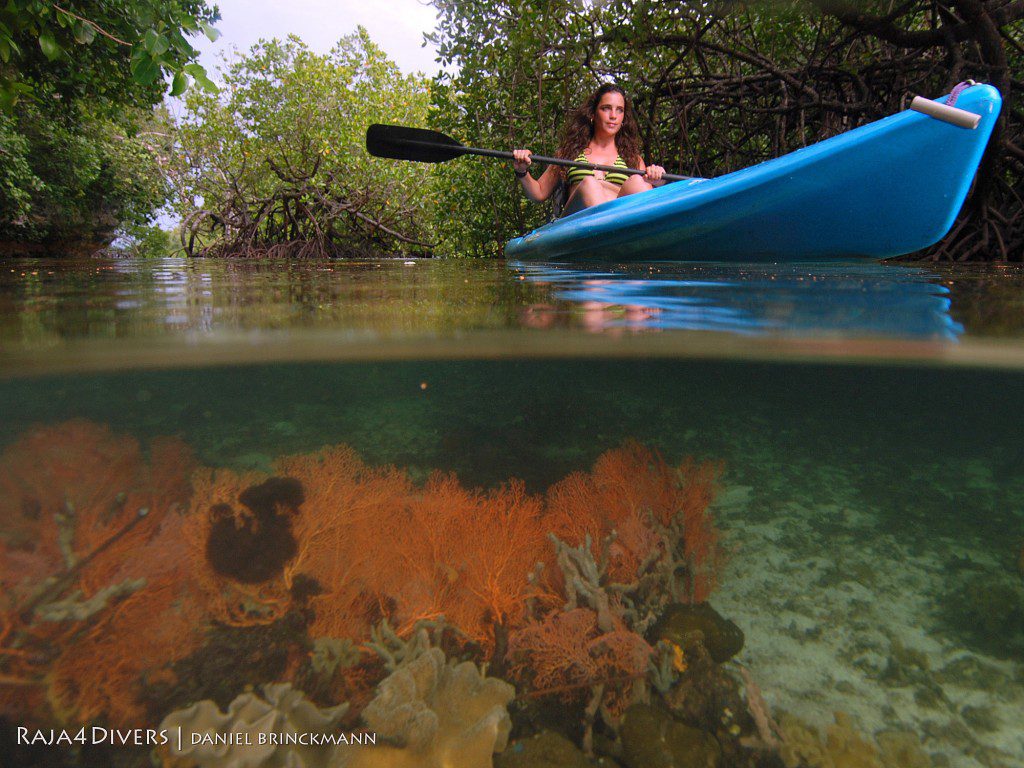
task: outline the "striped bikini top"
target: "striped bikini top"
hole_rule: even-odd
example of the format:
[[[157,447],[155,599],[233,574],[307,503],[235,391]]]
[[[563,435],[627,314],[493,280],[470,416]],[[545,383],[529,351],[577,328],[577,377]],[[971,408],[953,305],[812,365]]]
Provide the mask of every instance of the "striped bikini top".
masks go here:
[[[567,180],[570,186],[579,183],[583,178],[594,175],[594,171],[590,169],[571,167],[567,172]],[[628,174],[613,172],[606,172],[605,181],[620,186],[628,179]],[[615,167],[628,168],[627,164],[618,154],[613,164]],[[577,162],[590,162],[585,153],[581,153],[576,159]]]

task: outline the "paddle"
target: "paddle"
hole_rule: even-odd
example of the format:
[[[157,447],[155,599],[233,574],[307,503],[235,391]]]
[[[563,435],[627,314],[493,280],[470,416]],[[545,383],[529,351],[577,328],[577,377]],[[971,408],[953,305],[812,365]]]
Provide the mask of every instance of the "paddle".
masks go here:
[[[371,155],[385,158],[433,163],[445,162],[465,155],[474,155],[507,159],[513,159],[512,153],[507,151],[474,148],[465,146],[445,134],[432,130],[391,125],[373,124],[368,128],[366,138],[367,149]],[[574,167],[633,175],[645,175],[643,170],[582,162],[532,154],[532,161],[544,164]],[[666,173],[662,178],[667,181],[678,181],[694,178]]]

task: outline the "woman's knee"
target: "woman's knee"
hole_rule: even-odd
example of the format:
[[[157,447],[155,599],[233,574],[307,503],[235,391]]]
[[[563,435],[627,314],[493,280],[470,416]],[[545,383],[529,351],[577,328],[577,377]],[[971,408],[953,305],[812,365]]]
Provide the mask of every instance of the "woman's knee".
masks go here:
[[[587,206],[595,205],[613,198],[615,193],[610,193],[598,179],[594,177],[585,177],[580,183],[577,192]]]
[[[623,196],[651,190],[653,186],[638,175],[634,175],[625,181],[620,189],[619,196]]]

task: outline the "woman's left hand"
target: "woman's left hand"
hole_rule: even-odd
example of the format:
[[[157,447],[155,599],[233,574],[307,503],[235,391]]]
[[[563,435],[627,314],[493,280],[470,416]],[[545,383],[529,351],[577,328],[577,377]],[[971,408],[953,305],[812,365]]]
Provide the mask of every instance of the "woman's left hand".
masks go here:
[[[646,169],[644,179],[649,182],[653,182],[661,180],[665,172],[664,167],[657,165],[649,165]]]

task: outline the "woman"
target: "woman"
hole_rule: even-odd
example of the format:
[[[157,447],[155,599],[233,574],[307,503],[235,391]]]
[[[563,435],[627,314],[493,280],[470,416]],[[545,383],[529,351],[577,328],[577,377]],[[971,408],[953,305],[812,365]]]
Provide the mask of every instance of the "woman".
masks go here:
[[[541,203],[551,196],[564,178],[569,185],[569,194],[564,213],[570,213],[623,196],[645,191],[660,183],[665,170],[659,165],[646,166],[640,156],[638,128],[631,105],[621,87],[610,83],[601,86],[572,116],[566,127],[558,152],[559,157],[601,165],[638,168],[647,172],[642,176],[550,165],[539,178],[535,179],[528,173],[531,162],[531,151],[527,149],[514,149],[514,170],[528,199]]]

